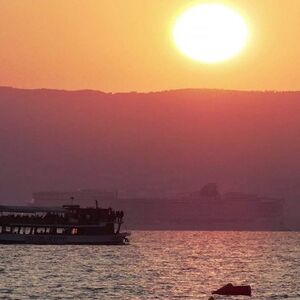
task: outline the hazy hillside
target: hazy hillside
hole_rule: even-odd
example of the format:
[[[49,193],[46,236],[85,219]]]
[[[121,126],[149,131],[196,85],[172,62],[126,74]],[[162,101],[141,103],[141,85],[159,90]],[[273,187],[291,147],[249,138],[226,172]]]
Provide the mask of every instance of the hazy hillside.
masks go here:
[[[125,195],[132,195],[138,193],[160,195],[167,193],[178,193],[197,189],[207,182],[218,182],[223,190],[232,190],[257,193],[283,197],[289,200],[288,206],[296,221],[300,190],[300,92],[279,93],[200,90],[181,90],[142,94],[138,93],[108,94],[92,91],[80,91],[72,92],[49,90],[22,90],[2,87],[0,91],[0,142],[0,161],[1,165],[0,196],[1,202],[17,202],[30,199],[32,191],[47,190],[68,190],[80,188],[117,188]]]

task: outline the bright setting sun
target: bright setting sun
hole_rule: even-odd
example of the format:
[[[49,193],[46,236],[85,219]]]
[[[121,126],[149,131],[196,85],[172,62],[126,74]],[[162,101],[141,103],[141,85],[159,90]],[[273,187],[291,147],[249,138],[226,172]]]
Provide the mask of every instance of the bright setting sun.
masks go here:
[[[219,4],[199,4],[188,9],[179,16],[173,30],[173,35],[175,43],[181,52],[193,60],[205,63],[215,63],[224,61],[231,58],[240,52],[247,42],[248,36],[248,28],[245,21],[237,12],[226,6]]]

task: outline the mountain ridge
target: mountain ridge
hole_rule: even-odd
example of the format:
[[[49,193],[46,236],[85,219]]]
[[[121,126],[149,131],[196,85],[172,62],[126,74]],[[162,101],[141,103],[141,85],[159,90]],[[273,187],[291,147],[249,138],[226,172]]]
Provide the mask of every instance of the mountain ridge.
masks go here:
[[[228,89],[224,89],[202,88],[187,88],[171,89],[152,91],[124,91],[110,92],[94,89],[68,89],[46,88],[22,88],[10,86],[0,86],[0,90],[31,91],[36,91],[59,92],[68,92],[72,93],[81,92],[87,92],[103,94],[109,95],[124,94],[153,94],[179,92],[218,92],[227,92],[250,93],[290,93],[288,94],[296,93],[300,93],[300,90],[250,90]]]
[[[207,182],[219,182],[224,191],[241,191],[283,197],[292,203],[291,213],[295,214],[300,194],[300,161],[297,156],[300,151],[300,92],[260,92],[205,90],[177,90],[149,93],[108,93],[93,91],[28,90],[0,87],[0,120],[1,124],[0,139],[0,177],[0,198],[2,202],[20,202],[29,200],[32,192],[43,190],[68,190],[93,187],[118,189],[123,194],[132,195],[142,192],[147,195],[159,195],[196,190]]]

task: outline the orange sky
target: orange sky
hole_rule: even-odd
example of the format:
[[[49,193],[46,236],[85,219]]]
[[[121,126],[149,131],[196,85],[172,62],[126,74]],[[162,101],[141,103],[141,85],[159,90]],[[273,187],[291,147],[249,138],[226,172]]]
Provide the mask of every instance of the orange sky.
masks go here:
[[[10,0],[0,0],[0,85],[28,88],[95,89],[106,91],[146,91],[185,88],[212,88],[262,90],[300,90],[300,0],[227,0],[213,1],[231,5],[245,17],[250,27],[251,37],[249,44],[240,55],[227,62],[214,65],[205,65],[191,60],[181,55],[173,43],[171,31],[174,20],[185,8],[193,4],[211,1],[164,0]]]

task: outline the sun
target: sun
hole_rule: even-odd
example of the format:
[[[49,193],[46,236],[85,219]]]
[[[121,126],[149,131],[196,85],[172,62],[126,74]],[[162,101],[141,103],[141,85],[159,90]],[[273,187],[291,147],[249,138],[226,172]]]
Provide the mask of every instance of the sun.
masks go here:
[[[216,63],[225,61],[235,56],[243,49],[247,42],[249,33],[247,24],[241,16],[232,9],[224,5],[211,3],[209,4],[202,4],[191,7],[184,12],[178,18],[173,29],[173,36],[175,43],[181,52],[193,60],[205,63]]]

